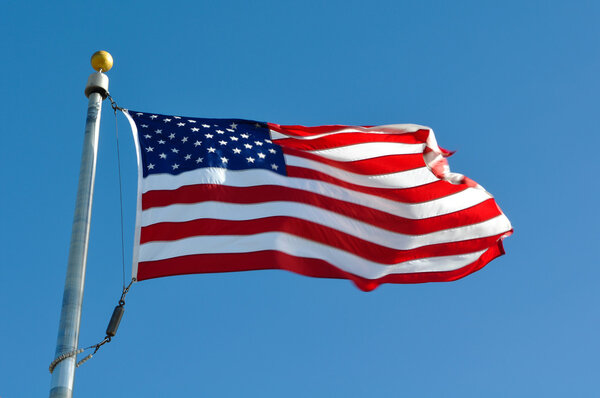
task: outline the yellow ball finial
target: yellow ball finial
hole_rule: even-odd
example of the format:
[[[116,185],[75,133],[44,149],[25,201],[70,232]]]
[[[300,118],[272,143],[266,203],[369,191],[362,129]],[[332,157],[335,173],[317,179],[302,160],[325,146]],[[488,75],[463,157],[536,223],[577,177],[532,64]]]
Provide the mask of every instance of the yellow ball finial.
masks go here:
[[[113,64],[113,59],[110,53],[106,51],[97,51],[92,55],[91,60],[91,64],[93,68],[97,71],[107,72],[112,68]]]

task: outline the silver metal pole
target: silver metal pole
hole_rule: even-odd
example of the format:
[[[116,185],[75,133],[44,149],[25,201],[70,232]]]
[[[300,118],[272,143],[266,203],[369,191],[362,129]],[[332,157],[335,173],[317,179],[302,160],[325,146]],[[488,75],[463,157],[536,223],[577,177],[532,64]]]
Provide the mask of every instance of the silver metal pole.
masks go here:
[[[56,357],[76,350],[78,346],[79,333],[84,287],[93,194],[98,145],[99,130],[102,101],[108,93],[108,78],[99,69],[98,73],[93,73],[88,80],[85,92],[89,99],[78,187],[72,230],[67,269],[56,349]],[[71,356],[58,363],[54,369],[52,376],[50,394],[50,398],[71,398],[73,393],[74,377],[76,362],[76,356]]]

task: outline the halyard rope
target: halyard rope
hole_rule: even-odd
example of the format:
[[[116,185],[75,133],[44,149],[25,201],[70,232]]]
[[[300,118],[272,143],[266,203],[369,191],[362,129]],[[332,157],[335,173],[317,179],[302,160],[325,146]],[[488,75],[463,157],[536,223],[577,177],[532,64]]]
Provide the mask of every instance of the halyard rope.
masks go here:
[[[117,159],[118,171],[119,187],[120,209],[121,235],[121,250],[122,258],[123,284],[123,288],[125,288],[125,266],[124,243],[124,233],[123,210],[123,203],[122,182],[121,167],[120,150],[118,128],[117,110],[122,110],[122,108],[117,105],[110,94],[107,94],[114,112],[115,120],[116,145]]]

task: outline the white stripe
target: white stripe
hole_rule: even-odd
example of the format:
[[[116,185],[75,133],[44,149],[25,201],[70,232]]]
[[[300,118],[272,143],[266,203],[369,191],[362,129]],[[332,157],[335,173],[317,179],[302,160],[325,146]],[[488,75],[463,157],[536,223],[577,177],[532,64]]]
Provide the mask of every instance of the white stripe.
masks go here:
[[[387,142],[371,142],[344,146],[320,150],[305,151],[329,159],[346,162],[361,160],[391,155],[418,154],[423,152],[426,144],[411,144]]]
[[[137,185],[136,219],[135,223],[133,247],[132,266],[132,279],[137,282],[138,260],[140,243],[142,209],[141,200],[142,202],[143,168],[137,126],[127,110],[123,109],[123,113],[129,121],[132,131],[136,151],[137,159],[138,176]]]
[[[326,260],[331,264],[347,272],[369,279],[377,279],[390,274],[401,273],[430,272],[449,271],[461,268],[477,260],[485,251],[461,255],[428,258],[403,262],[391,265],[386,265],[364,259],[348,252],[295,236],[278,232],[271,232],[246,236],[207,236],[188,238],[171,242],[149,242],[141,245],[139,261],[153,261],[182,256],[198,254],[245,253],[267,250],[277,250],[294,256]]]
[[[206,219],[233,220],[237,221],[258,219],[267,217],[280,216],[302,219],[310,221],[386,247],[397,250],[409,250],[428,245],[453,242],[492,236],[503,233],[510,229],[508,221],[503,214],[480,223],[452,228],[421,235],[409,235],[394,232],[345,216],[317,207],[301,203],[291,202],[272,202],[256,204],[236,204],[217,202],[205,202],[192,204],[180,204],[154,208],[143,211],[142,216],[142,227],[162,222],[183,222],[200,219]]]
[[[412,133],[422,129],[431,130],[429,127],[413,124],[392,124],[390,125],[386,125],[370,127],[350,126],[346,126],[340,130],[336,130],[331,132],[306,136],[288,135],[272,130],[270,132],[272,140],[285,139],[311,140],[323,137],[337,134],[350,133],[386,134],[403,134]]]
[[[465,209],[491,198],[490,194],[483,190],[469,188],[454,194],[426,202],[412,204],[402,203],[372,195],[350,190],[330,183],[308,179],[286,177],[270,171],[254,169],[250,170],[236,171],[217,168],[204,168],[182,173],[176,176],[168,174],[153,174],[143,179],[143,193],[153,190],[174,190],[183,186],[201,184],[216,184],[237,187],[247,187],[269,185],[279,185],[302,190],[312,193],[372,208],[401,217],[412,219],[419,219],[437,216]]]
[[[412,188],[434,182],[440,180],[426,167],[424,167],[400,172],[376,175],[365,175],[357,174],[315,161],[299,157],[284,154],[286,165],[301,167],[314,170],[344,181],[361,186],[377,188],[396,189]]]

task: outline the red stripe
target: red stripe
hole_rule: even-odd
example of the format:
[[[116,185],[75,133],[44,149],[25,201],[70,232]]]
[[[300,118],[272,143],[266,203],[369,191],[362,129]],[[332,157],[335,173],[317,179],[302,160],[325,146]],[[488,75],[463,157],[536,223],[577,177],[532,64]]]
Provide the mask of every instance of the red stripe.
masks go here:
[[[365,279],[341,270],[325,261],[317,259],[297,257],[276,251],[263,251],[246,253],[204,254],[185,256],[155,261],[142,262],[138,263],[137,281],[161,277],[185,274],[229,272],[268,269],[283,269],[307,276],[328,278],[351,279],[362,291],[369,291],[384,283],[417,283],[451,281],[459,279],[482,268],[493,259],[505,253],[501,241],[500,239],[488,249],[479,259],[468,265],[457,270],[441,272],[430,272],[389,275],[376,280]]]
[[[415,143],[425,143],[432,132],[430,129],[420,129],[414,132],[401,132],[397,128],[382,126],[352,126],[336,125],[311,127],[299,126],[284,126],[268,123],[269,129],[292,137],[288,138],[275,139],[276,143],[283,146],[292,147],[299,149],[322,149],[348,145],[366,142],[386,142]],[[315,135],[329,133],[334,133],[341,130],[354,130],[357,132],[345,132],[324,137],[316,138],[312,140],[295,140],[293,136],[300,137],[309,137]],[[448,157],[455,153],[455,151],[450,151],[440,147],[439,148],[443,156]]]
[[[325,158],[321,156],[311,153],[288,148],[283,148],[283,153],[312,160],[354,173],[364,175],[375,175],[386,174],[410,170],[427,166],[421,153],[416,154],[392,155],[378,157],[353,161],[339,161]]]
[[[408,131],[404,131],[396,127],[383,125],[381,126],[360,126],[338,125],[309,126],[295,125],[282,125],[271,123],[267,123],[269,129],[283,134],[301,137],[306,137],[316,135],[340,132],[342,130],[359,132],[360,133],[386,133],[392,135],[398,135],[411,134],[414,132]],[[424,128],[416,131],[427,131],[428,135],[432,131],[428,128]]]
[[[141,228],[140,244],[156,241],[173,241],[198,236],[215,236],[232,235],[239,236],[257,234],[269,232],[283,232],[342,250],[373,262],[391,265],[402,262],[430,257],[447,256],[477,252],[488,247],[500,237],[503,233],[493,236],[455,242],[443,243],[424,246],[408,250],[397,250],[374,243],[337,230],[333,228],[302,219],[282,216],[275,216],[258,219],[238,221],[213,219],[202,219],[176,223],[172,222],[157,223]]]
[[[199,203],[209,201],[244,204],[264,203],[279,201],[296,202],[318,207],[391,231],[404,234],[419,235],[459,226],[468,225],[487,220],[502,213],[492,198],[466,209],[448,214],[417,220],[400,217],[372,208],[292,188],[277,186],[235,187],[213,184],[185,186],[174,190],[150,191],[142,195],[142,206],[143,210],[175,204],[184,204]]]
[[[310,127],[298,125],[282,125],[271,123],[267,123],[269,129],[279,132],[283,134],[297,136],[301,137],[334,132],[344,129],[353,129],[357,131],[366,131],[370,127],[364,126],[356,126],[336,125],[332,125],[316,126]]]
[[[318,150],[335,148],[358,144],[375,142],[384,143],[424,144],[429,136],[429,130],[419,130],[413,133],[395,134],[354,133],[341,133],[308,140],[304,139],[288,138],[274,139],[275,143],[283,147],[293,148],[301,150]]]
[[[352,190],[404,203],[419,203],[429,201],[450,195],[462,191],[468,187],[464,184],[452,184],[444,180],[440,180],[435,182],[415,187],[399,189],[368,187],[350,183],[315,170],[294,166],[286,166],[286,170],[289,177],[303,178],[326,182]]]

